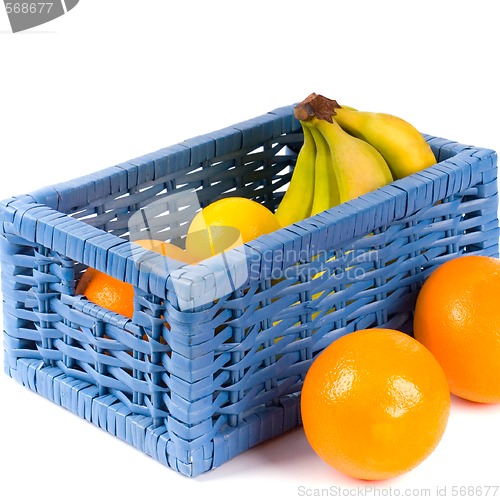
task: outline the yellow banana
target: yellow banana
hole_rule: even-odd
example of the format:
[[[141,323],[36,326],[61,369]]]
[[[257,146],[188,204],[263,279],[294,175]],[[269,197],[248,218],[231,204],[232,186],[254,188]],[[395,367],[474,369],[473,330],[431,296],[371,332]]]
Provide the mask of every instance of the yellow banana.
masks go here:
[[[339,203],[343,203],[358,197],[366,193],[383,186],[393,181],[391,172],[386,162],[382,156],[373,146],[362,140],[352,136],[345,132],[335,120],[330,121],[313,116],[310,120],[311,125],[321,133],[329,146],[332,167],[334,171],[339,195]]]
[[[310,125],[309,122],[303,122],[303,128],[309,128],[313,136],[316,147],[315,174],[314,179],[314,196],[310,215],[314,215],[339,204],[340,200],[336,177],[332,162],[332,155],[328,144],[323,136],[316,127]]]
[[[403,119],[389,114],[358,111],[348,107],[336,107],[334,118],[341,127],[352,135],[369,143],[381,153],[391,170],[394,179],[398,179],[422,170],[436,163],[436,159],[430,147],[421,134],[415,127]]]
[[[355,108],[350,106],[344,105],[342,105],[342,108],[354,111],[359,111]]]
[[[285,227],[289,225],[302,220],[310,216],[314,198],[316,147],[312,134],[308,127],[303,126],[304,138],[304,142],[299,152],[296,163],[289,186],[278,207],[275,214],[281,226]]]

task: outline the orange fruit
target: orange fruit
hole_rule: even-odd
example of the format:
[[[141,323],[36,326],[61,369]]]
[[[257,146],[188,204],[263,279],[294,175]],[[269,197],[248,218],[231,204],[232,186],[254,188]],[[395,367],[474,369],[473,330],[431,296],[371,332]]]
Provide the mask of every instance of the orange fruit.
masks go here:
[[[196,263],[196,260],[186,251],[176,245],[158,240],[152,239],[148,239],[144,240],[136,240],[133,242],[147,249],[161,254],[183,263],[190,264]]]
[[[133,305],[134,295],[134,291],[133,286],[125,282],[119,280],[93,268],[89,268],[84,274],[78,284],[76,291],[77,295],[85,295],[87,299],[107,309],[130,318],[132,318],[134,309]]]
[[[313,361],[304,381],[301,399],[301,410],[304,430],[311,447],[324,461],[347,475],[360,479],[375,480],[390,478],[409,471],[423,461],[437,446],[446,428],[449,413],[450,399],[446,378],[439,364],[428,350],[413,338],[399,331],[374,328],[347,334],[331,344]]]
[[[281,227],[274,213],[258,202],[242,197],[227,197],[214,202],[204,208],[196,214],[189,227],[186,242],[186,249],[189,254],[198,259],[202,260],[241,245],[254,239],[261,235],[270,233]]]
[[[500,402],[500,311],[498,302],[500,295],[500,260],[484,256],[461,256],[442,264],[429,276],[418,295],[414,319],[414,336],[432,352],[442,367],[448,379],[450,390],[453,394],[468,400],[485,403],[493,403]]]
[[[76,290],[77,295],[81,294],[86,296],[91,301],[100,306],[127,317],[132,318],[134,310],[133,302],[134,300],[134,291],[133,286],[97,270],[92,268],[88,268],[78,283]],[[145,248],[169,257],[181,262],[190,263],[195,263],[194,259],[186,252],[182,249],[172,244],[156,240],[138,240],[133,242]]]

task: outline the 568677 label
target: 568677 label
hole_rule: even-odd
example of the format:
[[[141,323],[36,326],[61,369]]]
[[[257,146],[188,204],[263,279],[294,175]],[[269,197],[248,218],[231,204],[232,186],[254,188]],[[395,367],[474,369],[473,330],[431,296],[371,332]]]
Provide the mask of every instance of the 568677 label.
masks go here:
[[[49,2],[39,1],[20,1],[4,0],[5,7],[13,32],[22,31],[43,24],[63,15],[77,4],[79,0],[53,0]]]
[[[14,2],[5,2],[5,7],[8,14],[14,13],[15,14],[33,14],[47,12],[45,13],[49,14],[54,4],[53,2]]]

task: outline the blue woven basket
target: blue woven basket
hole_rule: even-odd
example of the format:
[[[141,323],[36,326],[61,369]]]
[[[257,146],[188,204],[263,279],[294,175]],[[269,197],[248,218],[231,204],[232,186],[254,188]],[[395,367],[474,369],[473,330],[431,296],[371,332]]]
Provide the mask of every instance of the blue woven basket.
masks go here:
[[[0,207],[5,363],[6,373],[29,388],[113,434],[184,475],[193,476],[213,468],[253,446],[300,424],[299,398],[303,379],[314,357],[335,339],[356,329],[383,326],[410,332],[415,298],[424,280],[438,265],[463,253],[498,256],[497,184],[496,153],[426,135],[439,163],[431,168],[228,252],[222,265],[217,259],[168,271],[169,260],[127,242],[131,218],[156,200],[194,191],[202,206],[222,196],[252,197],[274,211],[283,195],[303,136],[291,106],[78,179],[4,201]],[[75,293],[75,283],[89,265],[135,286],[135,312],[132,320],[99,307]],[[179,239],[182,221],[156,215],[157,226],[169,226],[169,237]]]

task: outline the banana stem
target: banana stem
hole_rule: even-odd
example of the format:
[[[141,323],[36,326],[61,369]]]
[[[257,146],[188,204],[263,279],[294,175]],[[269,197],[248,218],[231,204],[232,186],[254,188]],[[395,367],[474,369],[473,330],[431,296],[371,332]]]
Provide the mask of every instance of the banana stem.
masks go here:
[[[333,121],[332,116],[336,114],[335,109],[341,107],[337,102],[337,101],[329,99],[319,94],[312,93],[300,103],[295,106],[294,111],[294,117],[301,121],[306,121],[311,119],[314,117],[325,120],[331,123]]]

